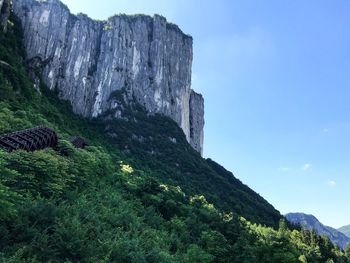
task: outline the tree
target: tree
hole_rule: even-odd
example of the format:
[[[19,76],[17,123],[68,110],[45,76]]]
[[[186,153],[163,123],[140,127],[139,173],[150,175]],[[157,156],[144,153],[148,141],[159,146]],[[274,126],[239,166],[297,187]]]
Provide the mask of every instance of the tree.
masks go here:
[[[348,244],[345,250],[346,255],[348,258],[350,263],[350,244]]]

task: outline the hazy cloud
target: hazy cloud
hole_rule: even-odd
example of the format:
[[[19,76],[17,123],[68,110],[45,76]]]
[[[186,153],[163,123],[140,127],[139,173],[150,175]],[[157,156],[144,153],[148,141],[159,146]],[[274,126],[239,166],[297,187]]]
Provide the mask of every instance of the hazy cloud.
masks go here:
[[[285,172],[290,170],[290,167],[282,166],[283,167],[279,167],[278,170],[281,171]]]
[[[303,165],[302,170],[305,171],[306,171],[310,170],[311,166],[311,164],[307,163]]]
[[[335,187],[337,183],[333,180],[331,180],[327,182],[327,185],[331,187]]]

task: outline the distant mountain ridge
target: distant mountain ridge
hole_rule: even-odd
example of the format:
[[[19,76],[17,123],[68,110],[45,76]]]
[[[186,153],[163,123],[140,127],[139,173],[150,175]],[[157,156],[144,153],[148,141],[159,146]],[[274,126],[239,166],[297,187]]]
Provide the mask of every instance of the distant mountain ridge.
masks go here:
[[[343,226],[343,227],[336,229],[339,231],[346,235],[346,236],[350,238],[350,225],[346,225],[348,226]]]
[[[338,246],[343,249],[350,243],[350,238],[343,233],[331,227],[323,225],[315,216],[302,213],[289,213],[285,215],[285,216],[288,221],[294,224],[298,224],[308,229],[309,230],[314,230],[320,235],[324,235],[328,236],[331,241]]]

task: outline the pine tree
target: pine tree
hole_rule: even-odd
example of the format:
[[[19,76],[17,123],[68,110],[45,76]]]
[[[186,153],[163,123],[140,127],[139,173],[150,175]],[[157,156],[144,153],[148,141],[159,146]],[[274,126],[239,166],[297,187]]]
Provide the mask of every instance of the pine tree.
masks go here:
[[[350,244],[348,244],[345,250],[346,255],[348,258],[349,263],[350,261]]]

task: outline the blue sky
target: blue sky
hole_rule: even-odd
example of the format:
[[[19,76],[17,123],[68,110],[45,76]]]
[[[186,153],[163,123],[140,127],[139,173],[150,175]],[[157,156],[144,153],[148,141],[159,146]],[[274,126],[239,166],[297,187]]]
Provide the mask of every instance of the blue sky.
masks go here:
[[[215,1],[203,0],[63,0],[74,13],[83,12],[96,19],[104,19],[114,14],[123,13],[129,14],[142,13],[152,15],[156,13],[164,16],[194,38],[194,51],[192,85],[195,90],[202,93],[205,99],[205,134],[204,155],[217,161],[233,172],[240,179],[264,197],[283,213],[292,212],[303,212],[313,214],[326,224],[335,227],[350,224],[349,194],[350,182],[350,2],[346,0],[283,0],[256,1],[250,0],[219,0]]]

